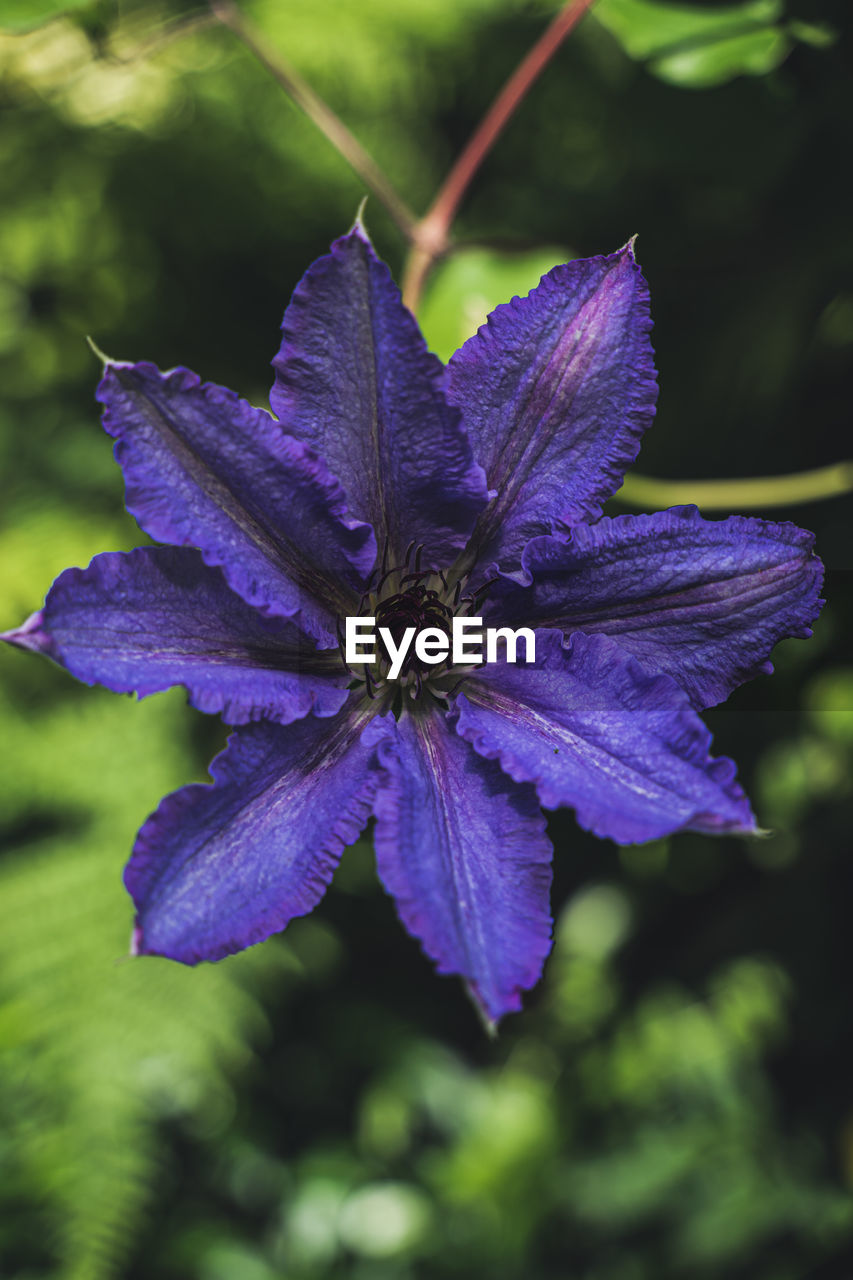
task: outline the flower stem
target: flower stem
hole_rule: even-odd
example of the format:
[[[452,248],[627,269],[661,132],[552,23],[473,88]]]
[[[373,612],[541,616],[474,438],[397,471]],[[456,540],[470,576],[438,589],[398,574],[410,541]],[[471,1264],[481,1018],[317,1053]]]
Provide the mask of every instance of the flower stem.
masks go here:
[[[209,0],[209,6],[216,19],[230,30],[281,85],[292,100],[321,131],[369,189],[384,206],[395,223],[407,239],[413,240],[418,219],[398,194],[382,170],[347,127],[318,94],[282,56],[267,49],[260,33],[230,0]]]
[[[436,260],[448,248],[448,234],[460,202],[479,168],[532,86],[565,39],[593,4],[595,0],[569,0],[559,12],[505,83],[444,181],[430,208],[414,229],[411,248],[404,273],[403,298],[409,309],[416,310],[425,281]]]
[[[615,500],[630,506],[659,508],[688,503],[693,503],[707,510],[746,507],[753,509],[792,505],[831,498],[853,492],[853,459],[812,470],[787,475],[725,480],[669,481],[633,474],[626,477],[622,487],[614,496]]]

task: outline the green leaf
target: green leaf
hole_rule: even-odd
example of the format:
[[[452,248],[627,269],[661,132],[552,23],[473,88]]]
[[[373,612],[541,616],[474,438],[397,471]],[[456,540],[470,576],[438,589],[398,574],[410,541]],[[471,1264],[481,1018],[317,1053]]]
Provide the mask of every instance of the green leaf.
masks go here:
[[[57,1280],[113,1280],[122,1273],[156,1183],[164,1119],[177,1119],[201,1137],[224,1128],[231,1111],[231,1081],[248,1063],[266,1025],[258,995],[260,979],[286,965],[286,948],[273,942],[221,964],[191,969],[155,958],[126,961],[132,910],[119,873],[139,820],[163,792],[186,780],[189,721],[178,690],[138,705],[104,692],[69,688],[66,698],[36,709],[17,689],[11,702],[0,698],[0,771],[8,787],[0,800],[0,827],[12,838],[0,864],[0,1111],[13,1117],[11,1134],[26,1185],[32,1187],[52,1228]]]
[[[500,251],[478,247],[461,249],[440,265],[432,275],[418,317],[429,346],[445,361],[483,323],[491,310],[514,295],[525,295],[537,285],[542,275],[554,266],[576,255],[566,248],[545,247],[519,252]]]
[[[781,0],[752,0],[724,7],[702,8],[692,5],[675,5],[654,0],[600,0],[594,11],[596,17],[619,41],[631,57],[641,60],[659,56],[673,46],[688,42],[720,40],[775,23],[781,15]]]
[[[726,83],[739,74],[760,75],[767,74],[781,63],[790,51],[791,41],[782,30],[771,27],[685,50],[654,60],[650,69],[661,79],[678,86],[692,88],[706,88]]]
[[[823,23],[814,23],[797,20],[791,20],[788,28],[792,36],[798,41],[820,48],[827,48],[834,44],[838,38],[837,33],[830,25]]]
[[[709,9],[688,5],[673,5],[652,0],[601,0],[594,13],[633,59],[646,62],[653,73],[669,83],[690,88],[703,88],[725,83],[739,75],[762,75],[774,69],[787,56],[792,44],[791,33],[779,24],[782,13],[781,0],[748,0],[744,3]]]

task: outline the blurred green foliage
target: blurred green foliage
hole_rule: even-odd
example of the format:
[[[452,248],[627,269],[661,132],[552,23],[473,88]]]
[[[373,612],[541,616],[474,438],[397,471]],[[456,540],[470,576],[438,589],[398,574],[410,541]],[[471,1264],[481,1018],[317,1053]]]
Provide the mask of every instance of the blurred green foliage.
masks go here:
[[[437,267],[429,281],[419,314],[420,326],[429,345],[444,362],[483,323],[491,310],[517,295],[523,296],[537,285],[542,275],[556,263],[576,256],[567,248],[545,247],[529,251],[501,252],[488,248],[469,247],[461,249]]]
[[[10,31],[27,31],[54,18],[89,7],[89,0],[4,0],[3,12],[0,16],[0,28]]]
[[[493,1044],[484,1039],[457,983],[436,978],[376,885],[368,839],[350,850],[321,909],[247,955],[191,971],[154,960],[125,961],[130,912],[119,874],[137,826],[165,791],[201,776],[225,732],[169,694],[141,704],[85,688],[23,653],[3,652],[0,751],[0,1275],[59,1280],[414,1280],[450,1276],[527,1280],[848,1280],[853,1236],[853,1114],[849,983],[853,745],[849,501],[779,512],[817,530],[831,600],[812,641],[779,645],[776,670],[709,715],[718,752],[735,755],[768,837],[750,843],[689,836],[622,851],[579,833],[568,815],[554,816],[556,945],[543,984]],[[846,171],[853,127],[850,15],[843,0],[747,0],[743,3],[601,0],[526,101],[472,189],[457,228],[463,247],[437,270],[422,310],[429,341],[446,356],[497,302],[528,289],[558,257],[614,250],[633,233],[652,288],[663,398],[642,469],[674,477],[760,474],[823,465],[849,454],[853,196]],[[184,363],[263,404],[282,306],[303,268],[352,222],[361,186],[245,52],[195,8],[177,2],[1,0],[0,411],[0,626],[19,624],[65,565],[144,540],[123,511],[121,483],[91,399],[98,371],[85,334],[116,356]],[[412,205],[423,209],[491,97],[555,7],[521,0],[256,0],[252,16],[363,139]],[[373,200],[366,217],[380,249],[398,269],[405,248]]]
[[[601,0],[595,15],[616,37],[631,57],[648,62],[649,69],[663,80],[686,88],[705,88],[725,83],[739,75],[764,75],[779,66],[790,52],[796,39],[819,45],[832,42],[834,35],[831,26],[801,22],[784,22],[784,0],[750,0],[737,4],[690,5],[674,4],[667,0]]]

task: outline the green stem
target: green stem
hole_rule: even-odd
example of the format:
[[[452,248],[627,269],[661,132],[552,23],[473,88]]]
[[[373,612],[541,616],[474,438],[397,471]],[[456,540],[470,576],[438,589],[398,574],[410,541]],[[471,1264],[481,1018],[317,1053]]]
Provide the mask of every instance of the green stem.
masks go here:
[[[615,500],[630,506],[659,508],[690,503],[708,510],[725,510],[733,508],[765,508],[795,505],[853,493],[853,459],[812,470],[787,475],[727,480],[668,481],[634,474],[626,476],[622,487],[614,496]]]
[[[231,31],[280,84],[291,99],[321,131],[364,183],[383,205],[406,238],[413,239],[418,219],[398,194],[384,173],[347,127],[308,83],[281,55],[266,48],[262,36],[230,0],[209,0],[209,6],[216,19]]]

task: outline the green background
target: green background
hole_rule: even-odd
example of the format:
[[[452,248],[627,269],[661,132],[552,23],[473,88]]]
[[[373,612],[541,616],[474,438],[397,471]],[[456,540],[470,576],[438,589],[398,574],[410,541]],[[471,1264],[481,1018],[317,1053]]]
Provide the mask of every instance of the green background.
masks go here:
[[[510,1280],[848,1280],[853,1273],[853,1138],[850,849],[853,716],[850,499],[767,512],[814,529],[827,569],[827,606],[811,641],[781,644],[776,668],[708,715],[717,753],[734,755],[767,837],[757,841],[689,836],[622,850],[579,832],[569,814],[554,818],[556,943],[542,983],[489,1042],[456,980],[436,977],[377,884],[368,842],[350,849],[321,908],[250,953],[192,971],[159,960],[125,961],[132,914],[119,875],[137,827],[165,791],[199,778],[226,733],[173,692],[142,703],[80,686],[51,665],[10,649],[0,656],[0,1276],[36,1280],[432,1280],[441,1276]],[[634,233],[652,295],[662,400],[637,469],[671,479],[746,477],[826,465],[850,455],[853,252],[851,27],[846,0],[764,0],[689,8],[648,0],[602,0],[539,81],[475,182],[454,231],[475,244],[437,272],[421,313],[430,342],[446,356],[494,303],[528,287],[556,260],[614,250]],[[203,14],[174,4],[0,0],[0,467],[0,627],[12,627],[40,605],[53,575],[103,550],[140,544],[92,397],[99,370],[84,335],[116,357],[185,365],[264,404],[283,305],[303,270],[351,223],[364,187],[226,30],[177,31],[168,24]],[[519,0],[259,0],[250,10],[263,31],[350,124],[415,209],[423,210],[489,101],[555,8]],[[406,246],[374,199],[365,215],[378,249],[399,273]]]

